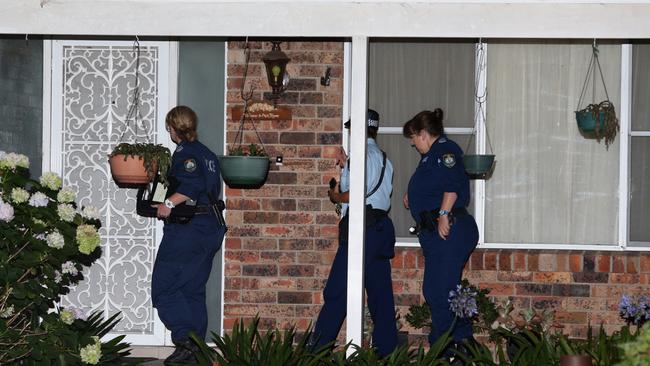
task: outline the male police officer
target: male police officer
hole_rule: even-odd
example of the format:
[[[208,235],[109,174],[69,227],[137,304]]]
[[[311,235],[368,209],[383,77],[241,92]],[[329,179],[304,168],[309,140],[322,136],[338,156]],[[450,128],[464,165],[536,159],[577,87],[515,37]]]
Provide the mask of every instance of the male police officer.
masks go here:
[[[177,183],[169,187],[175,191],[157,207],[157,217],[166,219],[163,237],[157,254],[152,277],[152,301],[162,322],[171,332],[172,339],[177,349],[165,360],[165,364],[195,362],[193,352],[197,348],[188,338],[189,332],[194,332],[202,340],[205,336],[207,324],[206,295],[205,287],[210,273],[214,255],[220,248],[226,228],[220,221],[214,206],[220,192],[220,171],[216,155],[196,139],[197,116],[189,107],[177,106],[168,113],[166,119],[166,126],[171,138],[178,145],[172,157],[169,178]],[[196,213],[189,223],[173,222],[174,215],[170,216],[172,209],[189,201],[196,204]]]
[[[394,350],[397,344],[397,333],[391,275],[390,258],[394,257],[395,236],[393,223],[387,214],[390,207],[390,198],[392,190],[393,167],[384,152],[380,150],[376,142],[379,119],[377,111],[369,109],[367,113],[367,148],[366,171],[366,233],[364,257],[364,270],[366,274],[364,284],[367,294],[367,302],[374,325],[373,334],[373,345],[381,356],[386,356]],[[315,348],[321,347],[335,340],[346,316],[347,283],[348,217],[347,213],[349,196],[349,160],[343,166],[340,181],[340,189],[338,184],[329,190],[328,194],[333,203],[342,203],[342,218],[339,224],[339,247],[332,265],[327,283],[323,292],[324,304],[319,315],[314,331]],[[349,128],[349,120],[345,128]]]

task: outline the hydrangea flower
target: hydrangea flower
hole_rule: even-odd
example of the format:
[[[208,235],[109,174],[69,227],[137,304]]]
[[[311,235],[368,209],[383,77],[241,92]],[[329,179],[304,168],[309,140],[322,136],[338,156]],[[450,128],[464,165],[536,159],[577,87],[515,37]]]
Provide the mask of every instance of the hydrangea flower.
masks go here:
[[[101,215],[101,214],[100,210],[96,207],[92,206],[84,206],[81,212],[81,215],[85,218],[95,220],[99,220]]]
[[[74,314],[76,319],[85,320],[83,321],[87,320],[87,315],[82,309],[78,308],[68,308],[68,310],[72,311]]]
[[[54,231],[54,232],[49,233],[46,238],[46,241],[48,246],[56,249],[60,249],[64,247],[65,241],[63,235],[61,235],[58,231]]]
[[[75,276],[78,274],[78,270],[77,269],[72,261],[66,261],[66,262],[62,264],[62,273],[65,274],[69,274],[73,276]]]
[[[54,282],[58,284],[59,283],[62,281],[62,277],[61,273],[57,270],[55,270],[54,275]]]
[[[68,325],[73,325],[75,318],[76,320],[75,315],[72,311],[65,309],[60,311],[59,315],[62,322]]]
[[[57,190],[61,188],[62,182],[61,178],[55,173],[51,172],[45,172],[40,178],[40,184],[52,190]]]
[[[93,336],[94,343],[88,345],[80,349],[80,357],[82,362],[89,364],[97,364],[101,358],[102,355],[101,350],[101,344],[98,337]]]
[[[29,200],[29,205],[33,206],[34,207],[45,207],[47,206],[49,202],[49,198],[44,193],[40,192],[33,193]]]
[[[448,301],[450,305],[450,309],[458,318],[471,318],[478,315],[478,307],[476,299],[477,292],[470,288],[464,287],[458,284],[455,290],[450,291]]]
[[[11,194],[11,200],[15,203],[20,204],[18,203],[23,203],[28,201],[30,196],[29,192],[27,190],[17,187],[19,188],[13,188]]]
[[[22,154],[10,153],[5,153],[0,154],[0,169],[9,169],[13,170],[17,167],[29,168],[29,161],[28,157]]]
[[[68,203],[62,203],[64,204],[59,204],[57,207],[57,213],[61,219],[62,220],[68,222],[72,222],[74,219],[76,215],[76,211],[74,207],[70,204]]]
[[[74,190],[72,188],[68,187],[63,187],[57,194],[57,201],[61,203],[70,203],[74,202],[76,198],[76,194]]]
[[[11,221],[14,217],[14,208],[8,203],[6,203],[0,199],[0,220],[7,222]]]
[[[77,226],[76,239],[79,246],[79,251],[84,254],[90,254],[96,249],[100,242],[100,238],[99,234],[94,226],[86,224]]]

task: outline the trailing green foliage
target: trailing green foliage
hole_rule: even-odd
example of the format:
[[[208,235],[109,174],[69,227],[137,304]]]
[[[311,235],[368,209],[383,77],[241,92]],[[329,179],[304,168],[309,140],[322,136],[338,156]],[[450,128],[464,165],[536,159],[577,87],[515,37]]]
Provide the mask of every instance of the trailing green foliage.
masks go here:
[[[145,143],[119,143],[113,150],[110,155],[110,157],[118,155],[125,155],[125,161],[128,156],[134,157],[139,156],[143,159],[143,163],[147,172],[153,177],[159,171],[161,181],[166,185],[168,185],[167,174],[171,164],[171,155],[169,149],[161,144]]]

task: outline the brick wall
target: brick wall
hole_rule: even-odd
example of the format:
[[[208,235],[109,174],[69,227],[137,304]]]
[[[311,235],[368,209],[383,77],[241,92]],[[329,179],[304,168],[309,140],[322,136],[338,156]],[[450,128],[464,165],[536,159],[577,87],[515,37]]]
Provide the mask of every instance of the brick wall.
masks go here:
[[[327,198],[327,183],[332,176],[338,176],[334,157],[342,142],[341,127],[343,42],[283,42],[280,47],[292,59],[287,67],[291,79],[288,89],[277,104],[291,107],[293,119],[289,121],[261,121],[255,125],[271,158],[281,154],[284,159],[282,167],[272,164],[266,184],[259,189],[227,189],[227,221],[230,228],[226,240],[224,273],[226,277],[225,284],[224,327],[229,330],[236,319],[260,314],[264,324],[282,328],[294,323],[304,329],[315,317],[321,305],[321,294],[337,244],[337,219],[333,205]],[[230,42],[228,51],[227,104],[230,117],[230,107],[241,104],[240,91],[245,60],[242,42]],[[272,48],[270,42],[250,44],[251,50],[246,86],[255,85],[254,100],[267,99],[270,91],[261,57]],[[233,145],[239,123],[228,118],[227,146]],[[320,80],[328,66],[332,67],[330,86],[320,86]],[[255,134],[247,123],[244,141],[258,143]]]
[[[576,337],[586,337],[587,323],[598,326],[603,323],[608,331],[618,330],[623,323],[618,314],[618,305],[622,294],[637,295],[650,293],[650,253],[644,252],[629,253],[581,251],[498,250],[476,250],[468,261],[464,275],[470,282],[484,288],[490,288],[492,296],[498,301],[511,297],[516,307],[513,314],[524,308],[542,309],[550,307],[556,310],[556,318],[564,327],[564,332]],[[424,260],[419,249],[400,249],[393,263],[393,278],[397,304],[401,313],[407,313],[409,305],[420,301],[419,295],[424,267]]]
[[[303,330],[316,316],[322,303],[322,292],[336,248],[337,218],[326,194],[328,179],[338,174],[333,157],[341,142],[342,69],[343,47],[340,42],[284,42],[281,47],[291,59],[288,69],[292,78],[289,86],[279,103],[292,107],[293,121],[262,121],[256,125],[270,156],[284,156],[284,166],[272,166],[268,180],[262,188],[251,190],[227,190],[227,220],[230,227],[226,241],[224,326],[229,330],[235,320],[260,315],[265,325],[282,328],[294,324]],[[491,293],[499,299],[511,297],[518,308],[555,307],[558,320],[565,325],[565,331],[575,336],[585,335],[587,323],[597,324],[604,322],[609,330],[618,329],[622,323],[618,316],[617,307],[621,294],[650,293],[650,253],[622,253],[550,251],[476,250],[468,263],[465,275],[472,283],[493,289]],[[396,303],[400,313],[406,314],[409,305],[420,303],[424,261],[418,248],[401,248],[393,261],[393,277]],[[244,58],[243,43],[230,43],[228,55],[228,108],[241,103],[239,91],[242,81]],[[268,85],[261,57],[270,49],[270,43],[253,43],[247,84],[256,85],[255,100],[268,97]],[[329,87],[320,86],[319,80],[328,65],[332,67],[332,81]],[[232,145],[238,125],[237,121],[228,120],[227,144]],[[246,142],[258,142],[250,126],[244,137]]]

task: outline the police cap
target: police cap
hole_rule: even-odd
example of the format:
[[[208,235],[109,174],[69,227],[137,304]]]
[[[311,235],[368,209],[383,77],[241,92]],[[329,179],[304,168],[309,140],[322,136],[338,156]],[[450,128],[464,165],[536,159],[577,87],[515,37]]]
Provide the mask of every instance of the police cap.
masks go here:
[[[367,127],[378,129],[379,123],[379,114],[375,110],[369,109],[368,108],[366,117],[367,119]],[[345,128],[350,128],[351,121],[349,119],[344,125]]]

